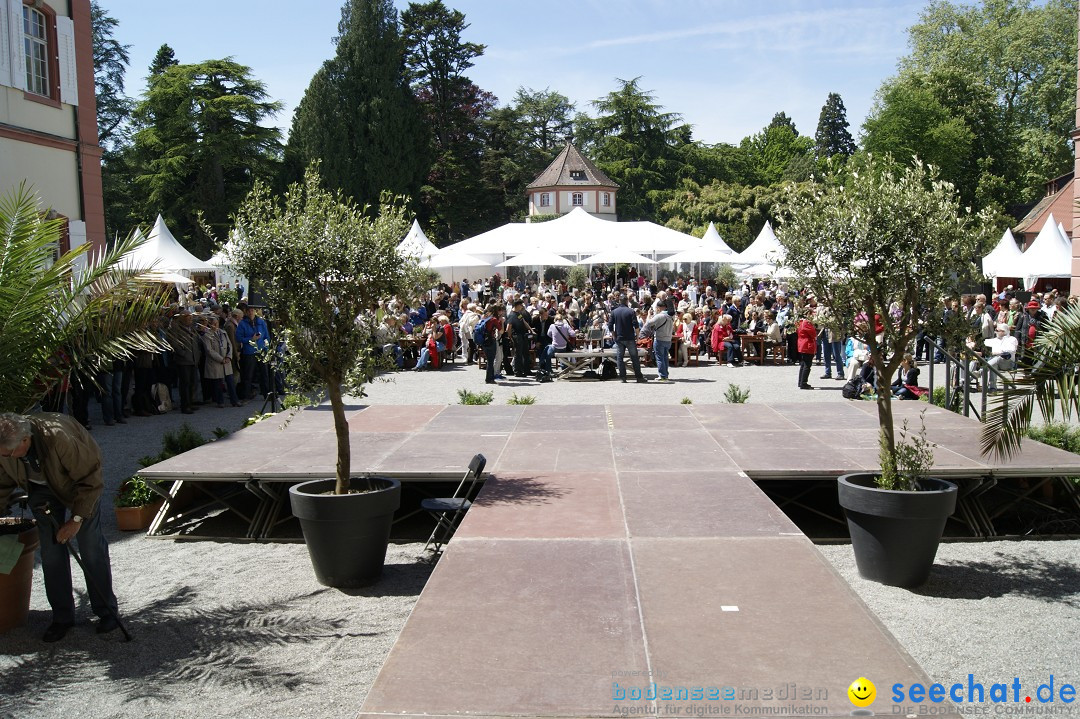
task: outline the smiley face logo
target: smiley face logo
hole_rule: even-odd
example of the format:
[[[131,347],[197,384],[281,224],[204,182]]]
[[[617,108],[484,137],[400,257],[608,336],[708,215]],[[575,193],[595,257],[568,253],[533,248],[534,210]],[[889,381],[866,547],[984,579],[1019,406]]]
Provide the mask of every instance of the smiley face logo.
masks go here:
[[[872,704],[876,696],[876,687],[872,682],[864,677],[860,677],[851,684],[848,689],[848,697],[853,704],[858,707],[866,707]]]

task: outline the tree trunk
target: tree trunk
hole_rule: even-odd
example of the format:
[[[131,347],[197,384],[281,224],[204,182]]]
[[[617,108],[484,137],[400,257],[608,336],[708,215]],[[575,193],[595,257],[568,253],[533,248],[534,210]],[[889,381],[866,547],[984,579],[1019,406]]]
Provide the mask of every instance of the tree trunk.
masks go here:
[[[351,460],[351,454],[348,425],[341,393],[340,383],[332,380],[328,385],[328,392],[334,421],[337,449],[336,480],[335,494],[345,494],[348,490]]]

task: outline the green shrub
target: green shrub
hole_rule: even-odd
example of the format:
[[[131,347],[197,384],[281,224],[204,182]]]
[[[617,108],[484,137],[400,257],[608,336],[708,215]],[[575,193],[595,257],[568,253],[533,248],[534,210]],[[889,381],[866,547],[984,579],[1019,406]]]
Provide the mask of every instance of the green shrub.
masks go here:
[[[522,395],[520,396],[515,393],[507,400],[507,405],[531,405],[536,403],[536,397],[531,395]]]
[[[115,507],[140,507],[152,503],[156,496],[141,476],[135,474],[122,484],[114,500]]]
[[[744,390],[739,386],[729,382],[725,395],[725,400],[729,403],[745,403],[748,399],[750,395],[750,390]]]
[[[221,439],[227,436],[231,433],[230,430],[220,427],[213,428],[212,433],[215,439]]]
[[[489,405],[493,400],[493,392],[474,393],[464,389],[458,389],[458,394],[461,405]]]
[[[1064,423],[1048,424],[1037,427],[1030,427],[1026,435],[1032,439],[1069,452],[1080,454],[1080,427],[1072,427]]]
[[[207,443],[207,439],[187,423],[185,421],[177,431],[164,433],[162,437],[162,451],[156,455],[144,456],[138,460],[140,466],[147,467],[170,458]]]
[[[688,397],[683,397],[680,401],[680,403],[686,405],[690,405],[692,404],[692,400]]]

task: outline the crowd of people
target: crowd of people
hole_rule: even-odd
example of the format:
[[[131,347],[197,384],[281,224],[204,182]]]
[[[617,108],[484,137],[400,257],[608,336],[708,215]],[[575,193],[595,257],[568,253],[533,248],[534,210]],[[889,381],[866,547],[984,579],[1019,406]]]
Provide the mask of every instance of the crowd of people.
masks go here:
[[[586,287],[569,287],[564,283],[522,274],[512,280],[500,277],[446,284],[410,301],[394,298],[377,308],[377,342],[383,355],[400,369],[429,370],[453,358],[484,365],[488,384],[512,377],[551,381],[555,356],[587,340],[592,347],[617,351],[609,375],[627,381],[626,357],[637,381],[644,382],[639,352],[644,352],[657,369],[657,382],[670,382],[670,365],[687,366],[691,357],[713,359],[717,365],[735,368],[752,358],[744,357],[742,335],[753,335],[761,341],[746,345],[768,353],[788,364],[799,364],[797,387],[811,390],[810,375],[815,362],[825,369],[820,379],[855,383],[858,397],[875,392],[877,385],[866,339],[869,332],[882,333],[881,317],[875,318],[873,331],[865,317],[837,317],[810,293],[773,280],[745,281],[731,286],[679,276],[650,281],[630,269],[627,276],[613,278],[596,272]],[[1018,356],[1070,301],[1053,291],[1033,294],[1024,306],[1010,288],[991,297],[976,294],[943,299],[940,308],[917,308],[920,331],[899,373],[888,382],[899,399],[917,399],[925,390],[919,387],[919,361],[943,361],[943,353],[965,358],[976,375],[983,360],[998,372],[1014,368]],[[947,338],[957,333],[923,331],[924,327],[958,325],[968,340],[959,347]],[[942,323],[930,322],[934,312],[940,312]],[[892,307],[893,322],[900,317],[899,307]],[[992,390],[996,385],[997,372],[990,372]]]
[[[84,428],[91,429],[89,407],[91,400],[100,403],[102,421],[105,426],[124,425],[131,416],[146,417],[178,409],[182,414],[194,414],[201,406],[238,407],[259,396],[266,398],[272,391],[283,392],[283,379],[271,371],[266,355],[281,350],[275,341],[271,323],[261,315],[262,311],[242,300],[233,307],[219,299],[216,289],[204,287],[181,295],[174,295],[173,300],[151,324],[151,331],[157,334],[162,349],[158,351],[139,350],[127,360],[116,360],[98,369],[92,376],[76,372],[54,387],[41,403],[44,411],[70,413]]]

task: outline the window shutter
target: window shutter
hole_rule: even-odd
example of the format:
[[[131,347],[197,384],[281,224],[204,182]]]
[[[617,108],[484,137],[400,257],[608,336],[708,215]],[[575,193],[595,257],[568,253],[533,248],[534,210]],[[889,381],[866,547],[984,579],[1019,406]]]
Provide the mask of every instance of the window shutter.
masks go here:
[[[74,35],[74,24],[72,18],[61,16],[56,16],[56,27],[61,102],[72,105],[78,105],[78,91],[76,67],[76,59]]]
[[[10,86],[19,89],[26,90],[26,74],[23,35],[23,28],[22,11],[23,5],[21,0],[7,0],[7,35],[8,41],[7,56],[10,60],[9,69]]]
[[[10,86],[12,85],[10,72],[11,66],[10,35],[8,33],[8,27],[9,23],[7,9],[0,6],[0,85],[5,86]]]

